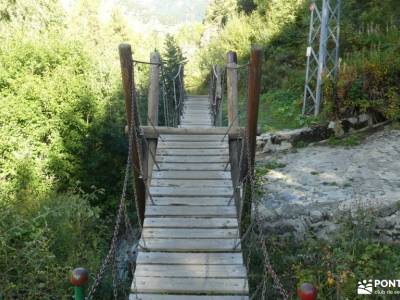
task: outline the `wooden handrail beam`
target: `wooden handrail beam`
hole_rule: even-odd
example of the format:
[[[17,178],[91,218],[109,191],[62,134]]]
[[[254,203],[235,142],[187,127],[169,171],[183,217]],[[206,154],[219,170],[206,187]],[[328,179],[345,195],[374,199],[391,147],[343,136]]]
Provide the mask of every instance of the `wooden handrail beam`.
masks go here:
[[[161,135],[165,134],[166,135],[170,134],[177,135],[225,135],[228,129],[227,127],[202,128],[201,127],[195,128],[185,128],[167,127],[163,127],[155,126],[157,127],[147,126],[141,126],[142,133],[146,138],[151,139],[157,139]],[[239,139],[244,133],[245,129],[240,127],[231,128],[228,133],[229,139]]]

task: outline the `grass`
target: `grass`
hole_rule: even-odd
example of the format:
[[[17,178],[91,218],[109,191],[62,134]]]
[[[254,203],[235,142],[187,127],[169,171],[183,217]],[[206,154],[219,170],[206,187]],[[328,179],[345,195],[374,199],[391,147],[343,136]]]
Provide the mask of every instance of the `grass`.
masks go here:
[[[256,175],[261,177],[267,174],[268,174],[268,172],[274,169],[284,168],[287,165],[285,164],[277,161],[271,160],[268,161],[260,166],[257,166],[256,171]]]
[[[334,136],[328,139],[328,144],[331,146],[353,147],[360,145],[364,138],[364,136],[360,134],[354,134],[341,138],[334,137]]]
[[[358,281],[370,278],[398,278],[400,274],[400,244],[383,243],[374,239],[375,220],[370,211],[360,211],[355,215],[345,214],[340,221],[341,225],[337,231],[328,235],[329,240],[318,239],[310,229],[306,233],[306,239],[298,241],[292,236],[283,237],[275,234],[268,234],[266,244],[274,270],[289,293],[295,295],[296,287],[305,282],[309,282],[318,288],[318,299],[330,300],[339,299],[343,300],[348,299],[360,300],[364,298],[356,294]],[[263,256],[255,242],[250,241],[243,246],[246,261],[250,261],[249,277],[251,292],[254,292],[255,287],[261,282],[264,274],[263,263]],[[275,289],[271,277],[267,276],[267,281],[266,299],[281,299],[279,292]],[[378,295],[372,295],[369,299],[380,300],[393,299]],[[289,299],[297,299],[295,296]]]

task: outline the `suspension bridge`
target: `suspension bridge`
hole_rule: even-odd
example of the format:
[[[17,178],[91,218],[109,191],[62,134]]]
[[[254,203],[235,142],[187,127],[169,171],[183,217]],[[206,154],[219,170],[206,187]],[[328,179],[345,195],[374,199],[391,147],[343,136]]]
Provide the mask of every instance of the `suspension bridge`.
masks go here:
[[[172,299],[205,300],[232,300],[267,299],[267,285],[272,283],[280,299],[289,299],[289,295],[272,267],[263,233],[261,218],[254,200],[257,194],[254,172],[257,124],[261,77],[262,50],[256,46],[252,48],[249,62],[238,66],[236,52],[228,52],[226,66],[213,66],[209,76],[209,95],[186,95],[184,85],[184,64],[179,64],[177,74],[167,83],[163,75],[163,63],[158,53],[152,53],[149,62],[133,60],[130,44],[122,44],[119,48],[124,93],[128,124],[127,129],[129,148],[123,187],[110,248],[90,289],[87,297],[83,296],[82,286],[87,280],[87,273],[81,269],[76,269],[71,280],[75,286],[75,300],[94,299],[108,267],[111,272],[114,299],[168,300]],[[117,256],[120,238],[124,235],[138,239],[137,254],[131,267],[132,281],[129,293],[125,294],[117,276]],[[142,126],[135,85],[135,64],[149,64],[150,81],[147,101],[146,124]],[[128,211],[128,182],[132,174],[134,189],[133,201],[138,221],[136,227],[131,222]],[[250,276],[253,258],[257,258],[256,272]],[[248,95],[239,97],[239,83]],[[173,99],[167,99],[167,89],[173,94]],[[308,288],[307,295],[314,293],[313,287]]]

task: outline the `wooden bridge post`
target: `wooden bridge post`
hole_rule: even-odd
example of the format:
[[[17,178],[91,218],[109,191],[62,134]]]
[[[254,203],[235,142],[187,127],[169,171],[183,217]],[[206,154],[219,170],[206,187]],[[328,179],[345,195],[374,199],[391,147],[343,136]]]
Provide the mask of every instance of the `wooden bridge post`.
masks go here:
[[[253,195],[251,189],[251,181],[255,171],[254,167],[256,147],[257,125],[258,119],[259,101],[261,89],[262,61],[263,52],[261,48],[257,46],[253,46],[251,50],[250,66],[249,71],[248,102],[246,136],[246,142],[244,143],[245,157],[243,161],[242,171],[243,171],[242,175],[248,175],[244,182],[244,194],[242,216],[241,221],[242,219],[241,230],[246,230],[251,220],[251,208],[252,204],[251,202]]]
[[[143,225],[144,218],[146,195],[144,181],[142,175],[142,167],[140,163],[139,152],[143,149],[138,149],[137,145],[141,143],[137,140],[139,134],[132,134],[132,130],[138,133],[139,119],[136,99],[133,64],[131,46],[128,44],[120,44],[119,49],[119,54],[120,58],[122,79],[125,99],[125,105],[127,114],[128,126],[128,134],[133,136],[132,160],[132,170],[134,178],[134,186],[138,202],[139,216]]]
[[[228,121],[228,125],[235,129],[239,127],[238,110],[238,86],[237,63],[237,54],[233,51],[229,51],[227,54],[227,101]],[[240,214],[241,202],[240,189],[238,189],[240,182],[239,166],[240,160],[241,138],[235,139],[229,139],[229,148],[231,168],[231,175],[234,187],[234,196],[236,207],[238,217]]]
[[[181,66],[180,77],[180,82],[179,99],[180,103],[179,104],[179,123],[180,121],[182,116],[183,110],[185,93],[184,84],[184,66],[185,66],[182,62]]]
[[[159,106],[160,88],[159,84],[160,80],[160,64],[161,60],[160,55],[156,50],[155,52],[151,53],[150,58],[151,67],[150,74],[150,84],[148,98],[148,117],[150,121],[154,126],[158,126],[158,110]],[[147,124],[150,125],[152,124]]]
[[[160,87],[159,83],[160,79],[161,58],[159,53],[156,51],[150,54],[150,63],[152,63],[150,73],[150,84],[148,98],[148,126],[158,126],[158,111],[159,107]],[[149,155],[149,151],[155,154],[157,145],[157,139],[148,139],[148,148],[146,152],[146,161],[147,163],[145,173],[149,182],[151,177],[152,171],[154,165],[153,156]]]
[[[216,96],[215,94],[216,100],[215,99],[216,107],[216,113],[217,113],[215,117],[216,118],[215,122],[215,126],[219,125],[220,126],[221,126],[222,120],[222,88],[223,90],[222,83],[222,70],[220,66],[218,64],[215,68],[217,76],[216,87]]]
[[[232,125],[232,127],[239,127],[238,110],[238,86],[237,55],[235,51],[231,51],[227,53],[227,98],[228,116],[229,126]]]

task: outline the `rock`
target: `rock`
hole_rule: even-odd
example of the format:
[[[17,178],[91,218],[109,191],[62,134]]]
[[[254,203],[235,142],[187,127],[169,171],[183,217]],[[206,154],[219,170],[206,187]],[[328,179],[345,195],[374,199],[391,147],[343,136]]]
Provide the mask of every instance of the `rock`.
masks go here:
[[[329,128],[333,130],[334,132],[335,137],[341,137],[343,136],[345,132],[344,130],[341,122],[330,122],[329,127]]]
[[[381,238],[386,240],[399,241],[400,233],[400,181],[398,176],[400,167],[400,131],[392,128],[386,128],[371,135],[360,145],[351,148],[337,146],[333,148],[319,145],[305,148],[299,148],[296,152],[276,153],[277,146],[287,147],[287,143],[293,144],[296,138],[304,132],[310,134],[307,130],[286,131],[282,134],[272,134],[264,135],[260,138],[268,141],[271,154],[258,159],[262,162],[279,161],[286,167],[269,171],[264,177],[264,181],[260,186],[265,192],[262,206],[269,210],[260,210],[261,214],[265,216],[266,228],[272,232],[285,235],[289,233],[298,238],[304,237],[308,230],[325,239],[346,220],[345,216],[358,218],[360,209],[366,217],[375,222],[377,238]]]
[[[311,223],[316,223],[323,220],[324,218],[324,216],[322,212],[320,211],[315,210],[310,212],[310,219]]]
[[[376,228],[381,229],[394,229],[396,224],[396,222],[392,220],[381,218],[383,219],[378,219],[376,222]]]
[[[395,214],[399,209],[398,204],[396,203],[394,204],[388,204],[384,206],[377,208],[377,210],[376,215],[379,217],[387,217]]]
[[[270,140],[269,142],[265,143],[263,147],[262,152],[265,153],[278,152],[285,151],[289,150],[293,148],[293,146],[291,143],[287,142],[282,142],[279,144],[272,144]]]

